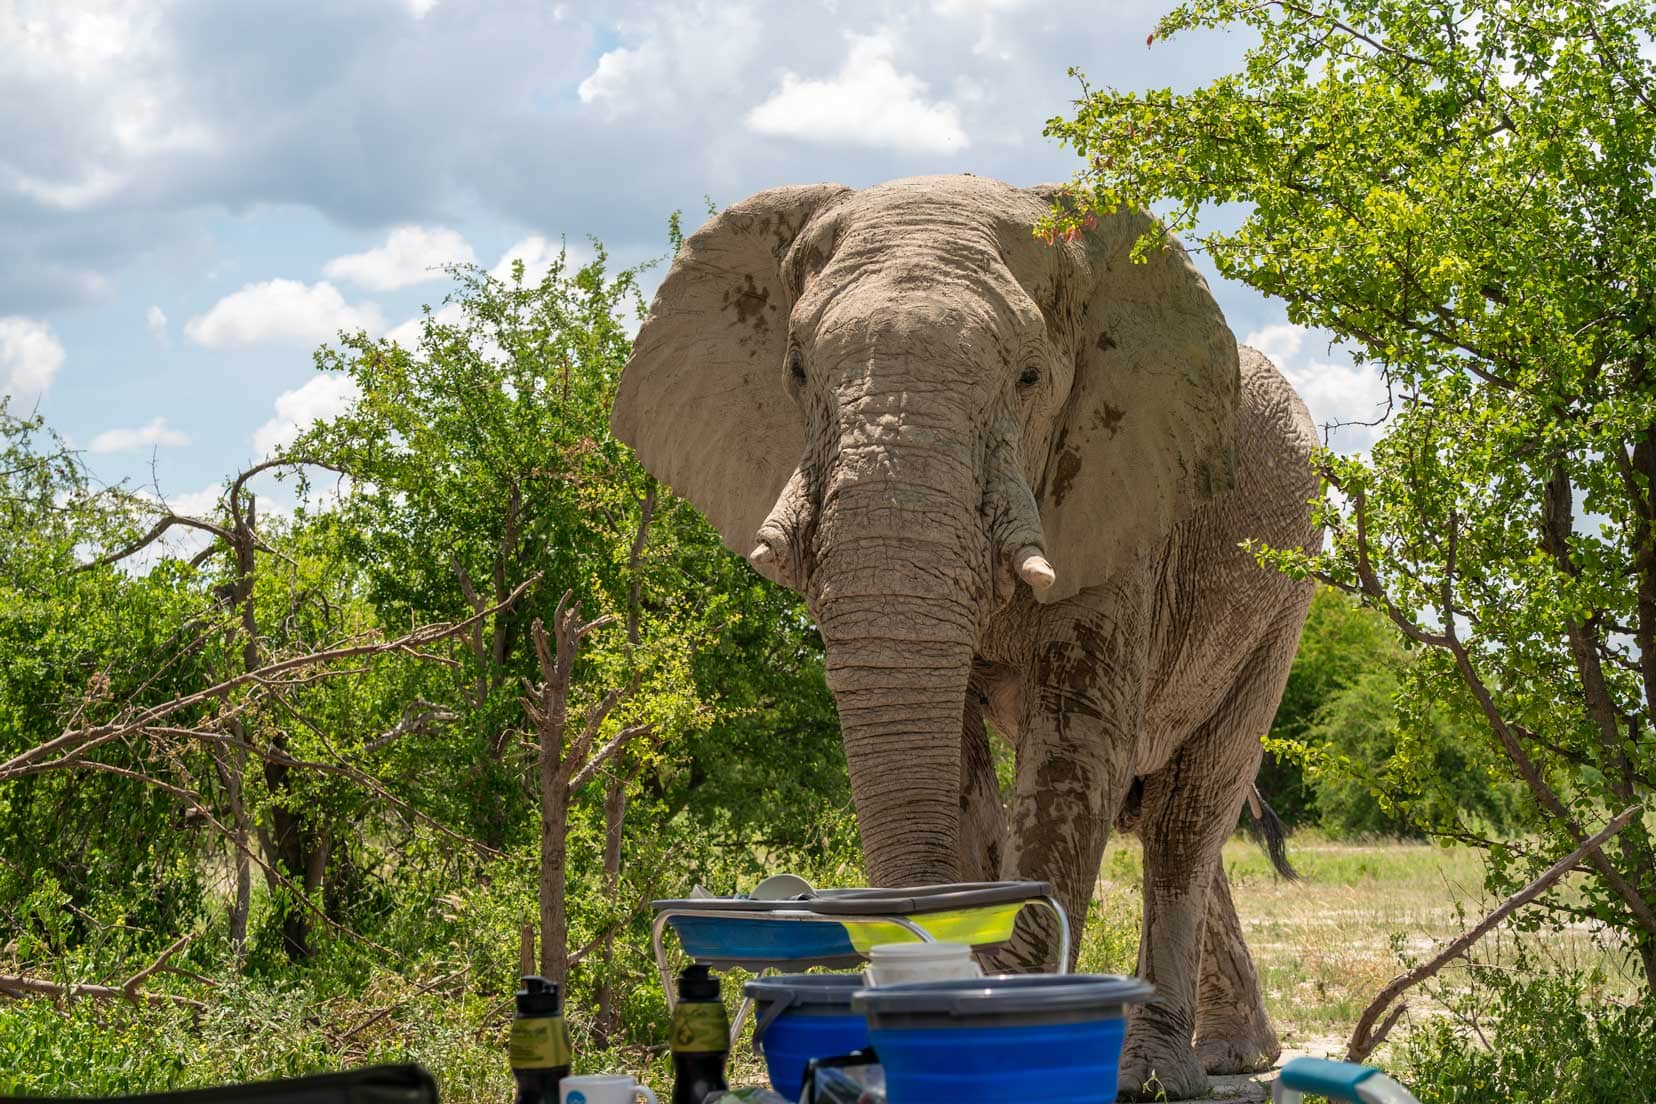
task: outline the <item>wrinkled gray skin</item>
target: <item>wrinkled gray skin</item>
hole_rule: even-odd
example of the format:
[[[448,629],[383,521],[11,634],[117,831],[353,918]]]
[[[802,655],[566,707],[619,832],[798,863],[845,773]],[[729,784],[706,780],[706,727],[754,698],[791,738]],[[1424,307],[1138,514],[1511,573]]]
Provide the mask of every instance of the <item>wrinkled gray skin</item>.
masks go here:
[[[1128,253],[1147,221],[1129,212],[1106,219],[1079,241],[1048,246],[1030,235],[1052,194],[963,176],[907,179],[859,191],[832,185],[775,188],[730,208],[687,240],[657,296],[620,385],[612,423],[649,469],[693,503],[766,575],[803,593],[824,637],[870,878],[888,886],[1000,877],[1051,880],[1080,933],[1111,824],[1133,827],[1145,843],[1144,920],[1140,968],[1158,996],[1131,1019],[1121,1085],[1133,1093],[1153,1074],[1172,1098],[1205,1092],[1206,1074],[1268,1064],[1278,1054],[1218,859],[1257,767],[1308,606],[1310,590],[1258,567],[1237,542],[1311,547],[1312,427],[1302,403],[1260,353],[1238,348],[1203,280],[1177,245],[1133,265]],[[1016,746],[1015,798],[1003,810],[990,763],[984,717]],[[1047,960],[1052,931],[1022,921],[1004,964],[1030,969]]]

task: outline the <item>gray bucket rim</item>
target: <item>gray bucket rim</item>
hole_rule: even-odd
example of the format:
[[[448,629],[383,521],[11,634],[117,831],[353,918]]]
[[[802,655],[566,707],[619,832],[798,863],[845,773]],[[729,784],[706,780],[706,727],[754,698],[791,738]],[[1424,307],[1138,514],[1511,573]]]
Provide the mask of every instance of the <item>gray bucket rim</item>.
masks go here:
[[[852,995],[864,987],[867,981],[859,974],[842,974],[828,973],[783,975],[754,979],[744,983],[744,994],[755,1001],[757,1012],[752,1039],[755,1051],[763,1052],[763,1041],[771,1025],[784,1014],[796,1010],[805,1015],[822,1015],[824,1010],[842,1010],[848,1018],[857,1013],[852,1004]]]
[[[850,1008],[852,994],[866,987],[866,981],[860,973],[778,975],[749,980],[744,985],[744,994],[760,1003],[783,1002],[790,1006],[813,1005],[835,1005]]]
[[[995,975],[981,978],[918,982],[858,990],[851,998],[852,1008],[871,1016],[945,1015],[961,1017],[1053,1013],[1114,1009],[1123,1005],[1145,1003],[1155,995],[1153,986],[1139,978],[1117,975],[1073,974],[1065,975]]]

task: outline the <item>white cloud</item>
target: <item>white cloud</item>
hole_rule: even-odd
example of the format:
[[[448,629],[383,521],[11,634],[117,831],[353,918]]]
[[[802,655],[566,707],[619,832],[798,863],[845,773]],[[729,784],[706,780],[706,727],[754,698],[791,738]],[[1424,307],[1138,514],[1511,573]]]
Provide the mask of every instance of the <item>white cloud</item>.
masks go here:
[[[565,256],[564,274],[572,274],[593,259],[593,252],[582,244],[570,245],[563,241],[553,241],[540,234],[533,234],[517,242],[507,249],[489,272],[499,280],[510,281],[513,261],[521,258],[524,264],[524,283],[528,285],[539,283],[562,252]]]
[[[428,228],[406,224],[392,229],[384,245],[364,252],[339,257],[327,263],[323,272],[330,278],[344,280],[372,290],[389,290],[444,277],[441,265],[453,263],[474,263],[476,258],[471,247],[458,232],[442,227]]]
[[[416,20],[422,19],[432,11],[438,4],[440,0],[407,0],[410,12]]]
[[[159,305],[152,305],[146,309],[145,318],[146,323],[150,330],[163,340],[166,336],[168,319],[165,313]]]
[[[1306,349],[1309,338],[1326,345],[1329,335],[1283,321],[1249,333],[1241,343],[1256,348],[1276,364],[1303,399],[1320,430],[1326,425],[1344,423],[1375,423],[1386,411],[1387,387],[1377,367],[1370,365],[1359,367],[1346,360],[1332,360]],[[1344,424],[1331,430],[1327,443],[1338,452],[1364,452],[1383,433],[1382,425]]]
[[[209,152],[217,145],[215,133],[199,119],[186,88],[187,80],[171,62],[174,36],[164,27],[174,5],[147,0],[13,0],[0,6],[0,58],[4,58],[8,92],[32,117],[28,125],[40,138],[49,133],[54,141],[30,141],[30,130],[14,133],[7,164],[10,188],[45,208],[73,212],[108,203],[137,184],[154,155]],[[28,106],[29,93],[50,97]]]
[[[635,46],[615,48],[601,55],[594,70],[577,88],[582,103],[602,107],[612,116],[644,112],[658,117],[681,112],[686,105],[740,87],[740,77],[755,54],[761,31],[760,21],[746,4],[716,5],[704,1],[693,5],[663,5],[657,18],[635,29],[643,36]]]
[[[190,339],[211,349],[269,341],[322,342],[333,338],[339,330],[381,332],[385,322],[375,303],[349,304],[332,284],[324,281],[308,286],[299,281],[277,279],[249,285],[219,300],[206,314],[190,319],[183,328]]]
[[[964,150],[970,143],[961,125],[957,106],[946,101],[928,102],[923,98],[928,84],[915,75],[899,72],[895,65],[895,45],[888,34],[852,36],[847,56],[836,76],[825,80],[805,79],[790,71],[783,74],[780,90],[745,116],[746,128],[757,133],[831,145],[856,145],[905,151],[937,153]]]
[[[44,322],[18,316],[0,317],[0,396],[10,396],[20,406],[31,405],[44,395],[65,360],[65,350],[61,343]]]
[[[354,382],[348,377],[336,374],[319,374],[299,388],[284,392],[275,399],[273,416],[254,432],[254,450],[257,457],[266,458],[292,442],[298,435],[314,423],[344,412],[354,404],[360,393]]]
[[[94,206],[114,196],[126,182],[125,176],[101,166],[94,166],[79,178],[64,180],[46,180],[21,172],[15,172],[15,187],[17,192],[47,207],[61,211],[77,211]]]
[[[978,23],[979,35],[972,48],[973,53],[980,56],[992,56],[999,60],[1009,60],[1013,55],[1007,44],[1013,36],[1003,34],[997,22],[997,16],[1028,6],[1029,0],[932,0],[930,7],[933,14],[941,18]]]
[[[145,426],[138,428],[121,428],[104,431],[94,438],[88,448],[95,454],[107,453],[145,447],[168,447],[188,445],[189,441],[187,435],[168,426],[164,418],[158,417]]]
[[[137,51],[153,47],[157,11],[146,12],[144,0],[91,0],[71,5],[55,0],[24,0],[7,6],[6,18],[0,21],[0,53],[7,57],[9,67],[25,75],[50,77],[76,84],[97,82]]]

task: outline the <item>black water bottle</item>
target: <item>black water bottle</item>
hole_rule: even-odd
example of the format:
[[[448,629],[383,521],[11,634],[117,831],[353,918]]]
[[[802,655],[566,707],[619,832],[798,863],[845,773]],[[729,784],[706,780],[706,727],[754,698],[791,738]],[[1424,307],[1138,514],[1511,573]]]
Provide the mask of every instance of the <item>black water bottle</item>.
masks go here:
[[[511,1067],[517,1084],[516,1104],[558,1104],[560,1081],[570,1073],[571,1047],[567,1026],[562,1014],[557,984],[538,976],[524,976],[516,996],[516,1013],[511,1026],[509,1051]]]
[[[675,1075],[672,1104],[701,1104],[708,1095],[728,1089],[724,1070],[729,1047],[730,1026],[720,994],[719,982],[704,964],[692,964],[681,973],[678,980],[678,999],[671,1022],[671,1046]]]

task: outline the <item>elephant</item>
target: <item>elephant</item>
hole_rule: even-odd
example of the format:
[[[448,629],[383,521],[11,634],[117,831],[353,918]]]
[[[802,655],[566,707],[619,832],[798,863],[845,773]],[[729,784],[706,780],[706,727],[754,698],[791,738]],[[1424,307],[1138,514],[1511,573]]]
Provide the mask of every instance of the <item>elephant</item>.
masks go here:
[[[1249,791],[1309,606],[1312,585],[1260,567],[1241,542],[1314,549],[1322,540],[1312,521],[1314,429],[1303,402],[1265,356],[1238,345],[1202,277],[1176,240],[1132,257],[1151,216],[1123,209],[1074,236],[1043,242],[1032,231],[1057,194],[965,174],[902,179],[859,190],[833,184],[775,187],[724,210],[683,243],[655,297],[619,381],[610,424],[650,471],[695,506],[760,573],[803,594],[823,639],[868,872],[875,885],[905,885],[1000,877],[1049,881],[1080,931],[1112,825],[1132,826],[1145,844],[1140,972],[1156,995],[1131,1017],[1121,1068],[1122,1091],[1136,1094],[1152,1076],[1172,1098],[1205,1093],[1208,1073],[1271,1063],[1278,1053],[1219,858]],[[1021,922],[1001,964],[1030,969],[1045,960],[1055,926]],[[990,761],[986,720],[1015,746],[1014,795],[1004,808]]]

